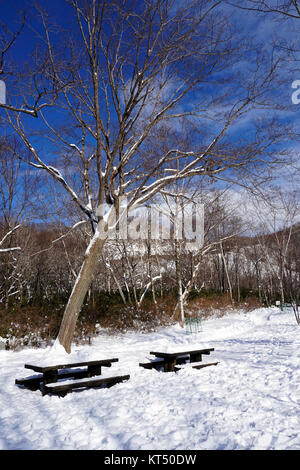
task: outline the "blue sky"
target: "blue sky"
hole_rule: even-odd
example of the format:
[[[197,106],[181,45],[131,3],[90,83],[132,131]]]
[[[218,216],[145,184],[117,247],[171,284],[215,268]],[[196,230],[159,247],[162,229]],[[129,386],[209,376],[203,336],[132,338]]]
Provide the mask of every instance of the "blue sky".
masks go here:
[[[260,16],[251,12],[245,12],[224,4],[222,7],[225,13],[230,12],[231,19],[240,30],[241,34],[252,36],[260,45],[261,53],[267,53],[274,42],[278,45],[280,41],[296,42],[297,38],[296,34],[297,30],[297,22],[276,23],[273,19],[271,15]],[[16,42],[9,55],[12,60],[19,65],[25,62],[29,57],[36,44],[36,32],[39,32],[41,25],[32,10],[32,2],[25,0],[0,0],[0,21],[7,24],[12,30],[16,30],[20,21],[19,18],[19,12],[27,10],[28,19],[31,26],[26,26],[21,35]],[[297,62],[289,60],[282,69],[282,75],[284,82],[278,91],[275,87],[272,91],[275,95],[278,93],[282,102],[286,106],[285,113],[289,120],[295,113],[296,109],[291,100],[292,90],[291,85],[294,80],[300,79],[300,66],[298,71],[298,66]],[[56,22],[65,31],[72,30],[72,22],[71,7],[63,0],[42,0],[38,2],[41,7],[46,9],[51,21]],[[243,71],[250,65],[246,56],[245,61],[239,60],[232,68],[231,73]],[[52,40],[59,42],[61,35],[57,32],[52,36]]]
[[[0,0],[0,21],[6,24],[13,31],[17,31],[20,24],[20,18],[22,18],[22,12],[25,11],[29,21],[33,26],[37,27],[37,22],[34,18],[32,11],[33,2],[25,0]],[[48,13],[54,20],[56,17],[60,24],[61,24],[67,28],[70,26],[69,21],[70,6],[63,0],[42,0],[37,3],[43,8],[45,8]],[[14,45],[13,54],[16,59],[22,61],[32,49],[35,44],[35,35],[28,25],[25,27],[21,35]]]
[[[232,20],[240,31],[241,35],[253,37],[260,46],[261,57],[265,54],[266,66],[271,47],[274,43],[278,46],[284,42],[297,42],[297,33],[300,29],[300,19],[299,25],[295,22],[276,23],[271,15],[259,16],[253,13],[243,11],[224,5],[224,13],[229,13]],[[36,34],[40,32],[40,23],[34,15],[32,9],[32,3],[21,0],[0,0],[0,21],[8,25],[13,31],[18,28],[19,21],[18,12],[27,8],[30,26],[26,26],[22,34],[9,52],[9,59],[13,60],[19,67],[25,64],[36,45]],[[291,98],[293,91],[291,87],[293,81],[300,78],[300,68],[295,60],[286,56],[286,62],[282,62],[281,75],[281,82],[278,87],[274,85],[269,93],[283,106],[279,113],[280,119],[284,122],[291,122],[299,129],[300,105],[296,106],[292,103]],[[65,32],[74,32],[71,17],[71,7],[63,0],[42,0],[38,3],[47,10],[52,21],[57,22]],[[253,125],[256,118],[265,116],[270,117],[271,111],[259,111],[255,110],[244,116],[234,127],[232,135],[239,139],[246,141],[254,130]],[[236,88],[231,90],[232,95],[242,94],[247,78],[247,71],[249,67],[249,51],[241,58],[225,73],[232,74]],[[51,152],[54,148],[48,140],[36,135],[31,137],[34,144],[41,149],[42,153],[47,155],[48,163],[58,155]],[[210,93],[213,97],[213,82],[205,90],[190,95],[187,101],[182,105],[181,111],[185,106],[189,106],[201,96]],[[36,132],[45,128],[39,120],[29,117],[24,119],[24,124],[31,127],[32,131]],[[47,112],[49,118],[57,123],[63,123],[65,117],[64,113],[51,111]],[[211,131],[219,126],[213,121],[207,120],[203,123],[202,130],[206,127]],[[59,44],[63,36],[55,30],[52,36],[54,43]],[[299,143],[293,140],[288,144],[298,152]],[[13,90],[8,79],[7,94],[12,94]],[[243,76],[243,81],[239,83],[237,79],[239,73]],[[3,112],[0,108],[0,120]],[[280,176],[284,185],[284,177]],[[217,106],[211,110],[215,112]],[[217,93],[221,91],[219,86]]]

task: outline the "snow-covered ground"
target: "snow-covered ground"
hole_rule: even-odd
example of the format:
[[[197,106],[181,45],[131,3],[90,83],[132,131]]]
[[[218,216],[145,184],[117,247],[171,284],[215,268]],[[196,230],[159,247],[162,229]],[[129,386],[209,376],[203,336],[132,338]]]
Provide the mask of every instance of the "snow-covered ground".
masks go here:
[[[109,336],[102,331],[91,346],[74,346],[71,355],[65,355],[63,348],[27,349],[17,352],[0,350],[0,449],[60,449],[148,450],[245,449],[300,449],[300,332],[292,313],[282,313],[276,308],[254,310],[249,313],[235,313],[219,319],[215,318],[203,322],[202,332],[189,336],[178,325],[149,334],[128,333],[118,336]],[[24,369],[24,363],[57,363],[63,361],[73,362],[112,357],[119,357],[119,362],[104,370],[105,375],[115,373],[130,374],[130,380],[107,389],[91,389],[71,393],[63,398],[47,395],[43,397],[39,391],[33,392],[15,385],[15,379],[31,375],[29,370]],[[143,369],[138,364],[152,358],[149,354],[150,350],[183,349],[187,348],[212,347],[216,350],[209,356],[203,356],[204,362],[221,361],[216,367],[183,370],[177,373],[166,373]]]

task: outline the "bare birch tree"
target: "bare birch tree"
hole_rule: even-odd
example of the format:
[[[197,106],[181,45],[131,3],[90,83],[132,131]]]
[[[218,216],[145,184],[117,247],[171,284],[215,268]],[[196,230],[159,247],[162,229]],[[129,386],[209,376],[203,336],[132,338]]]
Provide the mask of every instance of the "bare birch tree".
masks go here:
[[[37,170],[42,170],[59,184],[89,223],[92,230],[92,236],[66,308],[58,337],[59,341],[69,353],[77,319],[107,238],[125,213],[120,206],[120,200],[127,198],[126,211],[143,204],[163,188],[177,180],[189,177],[236,179],[243,172],[256,170],[261,164],[266,165],[274,152],[273,146],[282,136],[266,119],[262,132],[252,133],[243,143],[236,137],[234,124],[257,106],[262,109],[266,101],[270,108],[268,93],[279,61],[273,56],[253,59],[251,75],[245,69],[245,77],[236,81],[230,67],[244,58],[247,51],[240,36],[236,36],[220,6],[222,2],[215,0],[180,2],[163,0],[129,1],[72,0],[68,2],[70,12],[70,28],[65,35],[57,29],[53,30],[47,13],[39,8],[38,51],[31,63],[30,74],[19,87],[20,94],[3,106],[8,123],[23,143],[30,155],[26,158],[21,151],[18,157]],[[157,150],[151,159],[144,151],[154,143],[158,130],[174,128],[183,122],[197,129],[197,138],[191,147],[181,144]],[[60,165],[61,158],[68,162],[68,169],[64,172]],[[103,236],[103,225],[109,227]],[[179,169],[173,165],[180,159]]]

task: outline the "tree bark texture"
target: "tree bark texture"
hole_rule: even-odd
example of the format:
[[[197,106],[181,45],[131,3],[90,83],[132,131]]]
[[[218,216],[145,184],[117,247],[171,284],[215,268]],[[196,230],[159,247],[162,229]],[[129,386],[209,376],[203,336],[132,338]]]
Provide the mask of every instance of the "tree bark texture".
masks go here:
[[[106,239],[99,238],[97,232],[96,233],[90,243],[85,255],[85,258],[80,271],[78,275],[64,313],[58,336],[59,343],[64,347],[67,353],[71,353],[71,346],[75,330],[77,320],[81,310],[84,300],[86,294],[92,281],[95,270],[98,263],[101,252],[105,243]]]

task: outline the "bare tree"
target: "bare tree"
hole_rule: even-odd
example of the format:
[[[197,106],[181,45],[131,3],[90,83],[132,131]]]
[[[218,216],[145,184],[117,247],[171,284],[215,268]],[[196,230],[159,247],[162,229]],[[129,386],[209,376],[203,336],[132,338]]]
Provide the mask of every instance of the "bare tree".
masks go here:
[[[23,270],[21,259],[21,251],[24,250],[26,237],[22,238],[22,231],[24,223],[30,218],[30,186],[33,191],[37,180],[33,177],[30,182],[29,170],[27,166],[23,166],[20,161],[14,158],[15,153],[19,150],[20,144],[13,138],[10,137],[0,138],[0,244],[1,264],[4,268],[1,278],[1,284],[2,298],[4,298],[6,309],[8,305],[9,298],[17,294],[21,296],[21,274]]]
[[[185,304],[199,274],[201,269],[206,261],[207,255],[212,254],[212,256],[218,255],[217,248],[220,247],[221,251],[220,255],[224,263],[228,282],[231,302],[233,302],[232,287],[229,275],[228,267],[225,258],[223,245],[238,234],[242,232],[241,222],[235,217],[236,209],[227,196],[226,191],[215,191],[198,195],[198,199],[202,200],[205,208],[205,218],[203,238],[203,243],[195,250],[194,255],[196,262],[193,263],[190,278],[184,287],[181,297],[182,309]],[[180,312],[180,304],[178,303],[175,308],[174,316],[176,316],[178,308]]]
[[[256,133],[252,142],[243,143],[228,135],[233,124],[258,105],[262,109],[279,61],[273,56],[269,59],[255,60],[256,68],[250,79],[239,80],[237,87],[232,88],[234,77],[229,74],[231,64],[241,59],[241,38],[235,35],[217,0],[179,3],[163,0],[152,0],[148,2],[90,1],[72,0],[68,4],[77,24],[67,32],[67,38],[57,30],[53,34],[47,14],[39,7],[41,45],[38,60],[32,66],[31,74],[15,103],[4,106],[8,122],[29,152],[28,158],[21,153],[18,157],[37,170],[42,170],[59,183],[90,224],[93,233],[65,311],[58,337],[59,341],[69,353],[77,319],[107,238],[126,212],[120,208],[120,199],[127,197],[126,211],[145,203],[167,185],[180,179],[196,176],[235,179],[241,172],[254,171],[263,162],[265,166],[274,151],[272,146],[284,136],[265,120],[264,132]],[[188,125],[193,116],[193,129],[198,123],[198,139],[192,147],[181,144],[158,149],[150,160],[144,152],[151,145],[160,129],[169,128],[184,122]],[[32,135],[27,115],[38,118],[40,137]],[[68,171],[59,170],[62,158],[68,162]],[[51,147],[42,146],[49,137],[51,141]],[[63,46],[62,51],[57,47],[58,37]],[[173,163],[179,159],[181,163],[178,169]],[[208,118],[217,124],[207,126]],[[109,227],[103,237],[103,225]],[[53,156],[54,149],[58,156],[55,163]],[[203,132],[203,123],[208,131]]]
[[[247,250],[247,255],[254,265],[257,279],[259,295],[261,299],[261,285],[263,282],[270,282],[272,278],[279,293],[282,304],[288,299],[293,299],[296,289],[294,289],[294,279],[297,275],[297,266],[298,252],[293,250],[294,239],[298,232],[299,228],[297,223],[299,219],[299,191],[293,190],[276,188],[267,190],[264,195],[256,197],[252,200],[254,217],[252,224],[252,230],[255,235],[255,244]],[[249,206],[249,215],[251,210]]]

